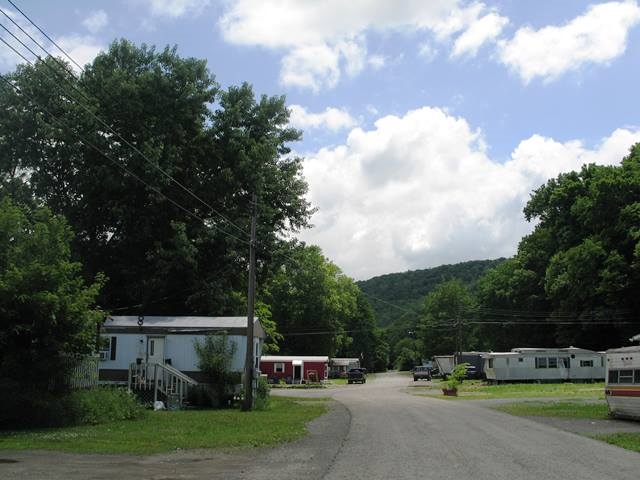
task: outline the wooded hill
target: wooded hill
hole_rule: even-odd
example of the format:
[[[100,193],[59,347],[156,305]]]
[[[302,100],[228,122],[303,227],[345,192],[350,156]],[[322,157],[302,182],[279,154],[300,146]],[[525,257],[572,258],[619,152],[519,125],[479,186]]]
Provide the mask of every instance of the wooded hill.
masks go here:
[[[364,281],[357,282],[357,284],[370,301],[378,320],[378,325],[383,328],[391,326],[394,322],[402,317],[412,316],[411,311],[416,312],[415,317],[422,311],[425,296],[439,284],[449,280],[456,279],[472,289],[476,281],[488,271],[504,261],[504,259],[469,261],[451,265],[443,265],[432,268],[381,275]]]

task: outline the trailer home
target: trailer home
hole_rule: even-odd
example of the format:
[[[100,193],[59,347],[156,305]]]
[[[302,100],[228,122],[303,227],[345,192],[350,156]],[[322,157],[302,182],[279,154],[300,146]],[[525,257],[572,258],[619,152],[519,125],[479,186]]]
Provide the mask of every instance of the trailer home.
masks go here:
[[[246,352],[247,317],[155,316],[111,316],[106,319],[102,327],[100,351],[99,380],[104,383],[130,383],[131,371],[140,369],[139,365],[164,365],[177,370],[199,382],[205,380],[197,365],[198,359],[194,346],[196,341],[202,342],[207,335],[226,332],[228,341],[236,345],[230,369],[238,372],[243,370]],[[257,369],[263,343],[266,335],[258,319],[254,320],[254,346],[255,364]]]
[[[605,353],[573,347],[566,348],[515,348],[508,352],[492,352],[484,354],[484,372],[487,380],[491,382],[562,381],[596,381],[605,379]]]
[[[606,366],[607,372],[605,388],[605,396],[611,414],[616,417],[629,418],[640,420],[640,345],[607,350],[606,355]]]

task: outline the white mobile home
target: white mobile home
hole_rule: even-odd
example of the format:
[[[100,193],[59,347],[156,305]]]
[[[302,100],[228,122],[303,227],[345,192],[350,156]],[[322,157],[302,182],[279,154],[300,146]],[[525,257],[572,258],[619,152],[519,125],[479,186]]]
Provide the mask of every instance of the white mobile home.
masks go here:
[[[202,341],[206,335],[225,332],[229,341],[235,343],[236,349],[231,367],[231,371],[242,371],[244,367],[246,348],[247,317],[157,316],[113,316],[106,319],[102,328],[102,342],[100,350],[99,378],[101,382],[114,383],[128,383],[131,365],[150,364],[168,365],[197,381],[202,381],[203,377],[197,366],[198,360],[194,346],[195,341]],[[254,346],[255,368],[258,368],[263,344],[266,334],[258,319],[254,320]]]
[[[611,414],[617,417],[640,419],[640,345],[615,349],[611,349],[606,352],[606,363],[607,373],[605,391],[605,395]],[[640,336],[636,339],[640,341]]]
[[[605,378],[605,353],[572,347],[567,348],[515,348],[508,352],[492,352],[484,354],[484,372],[488,381],[493,382],[541,381],[590,381],[601,380]]]

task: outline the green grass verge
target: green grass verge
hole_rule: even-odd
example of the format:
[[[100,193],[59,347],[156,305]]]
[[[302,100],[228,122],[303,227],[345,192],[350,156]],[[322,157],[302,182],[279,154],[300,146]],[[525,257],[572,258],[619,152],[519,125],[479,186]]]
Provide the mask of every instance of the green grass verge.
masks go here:
[[[607,405],[603,402],[544,401],[546,402],[525,402],[502,405],[493,407],[496,410],[519,416],[537,416],[588,419],[605,419],[609,418]]]
[[[618,433],[614,434],[610,434],[594,435],[593,438],[614,445],[633,451],[640,452],[640,433]]]
[[[150,454],[185,449],[265,446],[294,440],[306,434],[306,423],[326,412],[327,403],[311,402],[301,402],[296,399],[272,396],[267,409],[244,412],[237,410],[198,410],[146,412],[143,419],[108,423],[101,425],[46,429],[15,432],[0,432],[0,449],[27,449],[56,450],[75,453]]]
[[[574,398],[604,399],[604,382],[590,383],[551,383],[511,384],[489,385],[480,381],[465,381],[458,389],[458,397],[441,397],[449,399],[466,399],[470,400],[483,399],[516,398],[540,398],[551,397]],[[441,390],[444,383],[434,379],[433,384],[425,387],[419,386],[410,388],[413,394],[433,394],[435,390]]]

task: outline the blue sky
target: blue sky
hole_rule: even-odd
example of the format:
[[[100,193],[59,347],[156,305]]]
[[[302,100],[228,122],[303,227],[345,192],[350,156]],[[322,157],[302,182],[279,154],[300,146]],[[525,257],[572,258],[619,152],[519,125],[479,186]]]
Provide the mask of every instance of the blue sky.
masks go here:
[[[520,213],[532,190],[561,172],[578,169],[585,163],[617,164],[640,135],[640,121],[637,116],[637,85],[640,72],[640,7],[637,1],[588,2],[575,0],[497,1],[431,0],[314,0],[153,0],[69,1],[13,0],[16,4],[81,63],[87,63],[114,39],[124,37],[138,44],[177,45],[181,55],[205,58],[222,88],[248,81],[258,94],[285,95],[292,112],[292,123],[304,131],[303,141],[291,146],[303,158],[310,199],[319,210],[311,221],[316,227],[300,233],[302,240],[321,246],[327,256],[353,278],[364,279],[376,275],[468,260],[512,256],[521,237],[532,229]],[[4,46],[0,50],[0,71],[13,70],[17,59]],[[6,0],[0,0],[0,6],[9,16],[29,27]],[[4,15],[0,21],[12,29]]]

